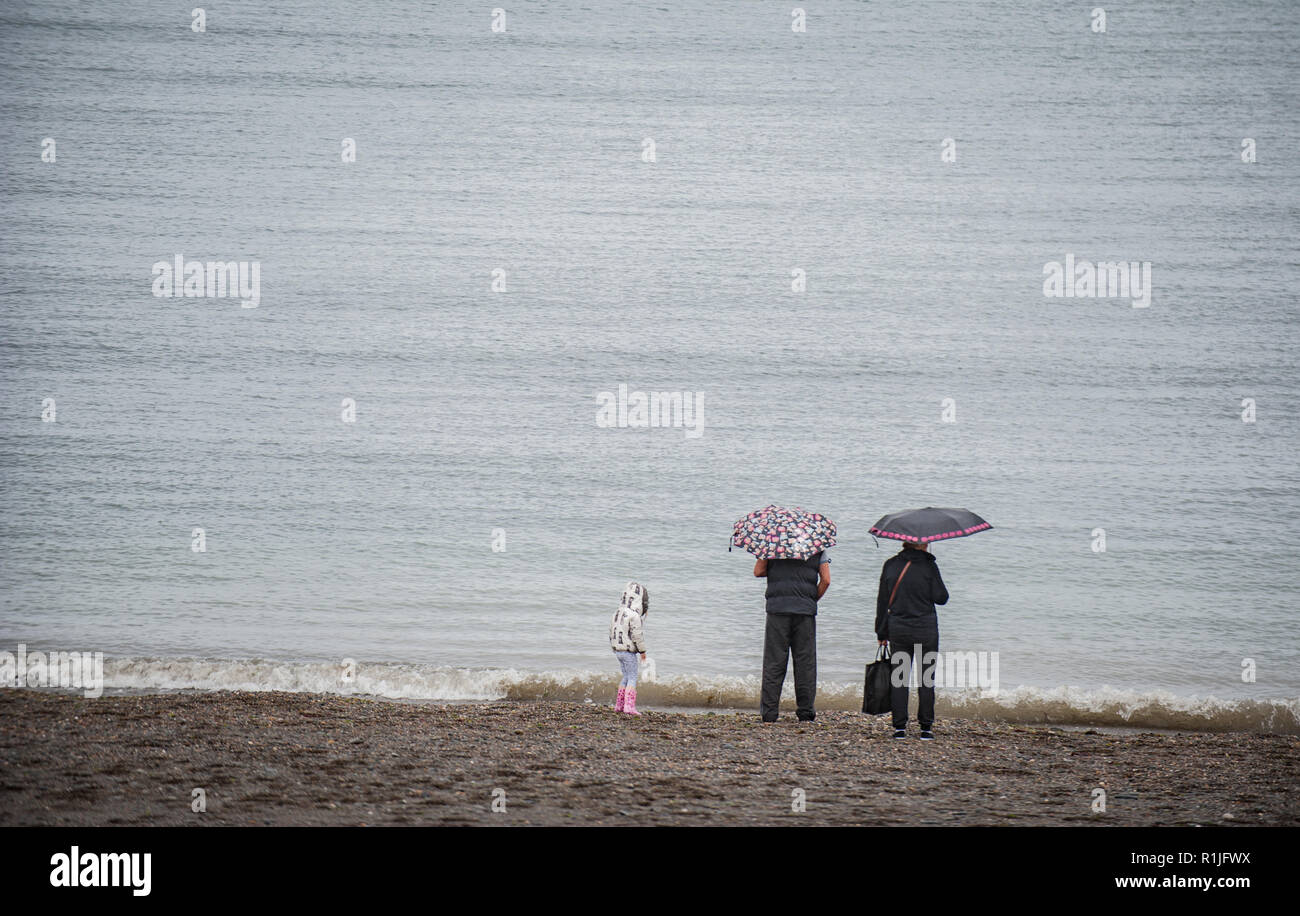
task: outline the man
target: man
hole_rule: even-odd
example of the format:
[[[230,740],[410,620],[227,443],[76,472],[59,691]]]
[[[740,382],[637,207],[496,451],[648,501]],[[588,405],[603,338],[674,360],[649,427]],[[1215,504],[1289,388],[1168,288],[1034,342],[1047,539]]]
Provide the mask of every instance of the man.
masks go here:
[[[766,625],[760,708],[762,722],[774,722],[778,720],[780,698],[789,659],[793,655],[797,716],[800,721],[815,720],[816,666],[815,620],[818,602],[828,589],[830,582],[829,551],[823,551],[803,560],[786,559],[758,560],[754,568],[754,577],[766,578]]]

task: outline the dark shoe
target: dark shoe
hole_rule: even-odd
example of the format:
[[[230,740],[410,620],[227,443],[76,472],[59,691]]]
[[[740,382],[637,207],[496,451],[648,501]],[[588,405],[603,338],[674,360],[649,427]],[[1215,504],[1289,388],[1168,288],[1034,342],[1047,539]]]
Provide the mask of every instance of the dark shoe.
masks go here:
[[[811,722],[815,721],[815,714],[807,716],[798,716],[799,721],[804,722]]]
[[[921,740],[934,740],[934,735],[932,731],[927,729],[921,731],[919,736]]]
[[[898,739],[906,738],[906,733],[904,729],[898,729],[894,731],[893,738]]]

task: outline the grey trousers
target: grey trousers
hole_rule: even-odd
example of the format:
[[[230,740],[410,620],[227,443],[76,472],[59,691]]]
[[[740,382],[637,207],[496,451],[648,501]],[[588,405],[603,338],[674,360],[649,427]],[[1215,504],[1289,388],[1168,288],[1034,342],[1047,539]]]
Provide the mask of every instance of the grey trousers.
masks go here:
[[[793,656],[797,716],[800,720],[811,721],[815,718],[816,670],[816,616],[803,614],[769,614],[766,623],[760,709],[762,721],[774,721],[778,719],[780,697],[785,678],[789,658]]]

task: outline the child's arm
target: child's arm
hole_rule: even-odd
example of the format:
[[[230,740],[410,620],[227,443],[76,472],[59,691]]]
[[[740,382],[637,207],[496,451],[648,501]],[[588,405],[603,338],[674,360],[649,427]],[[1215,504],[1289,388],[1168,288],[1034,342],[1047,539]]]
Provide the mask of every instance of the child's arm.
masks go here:
[[[644,658],[646,651],[642,625],[640,615],[633,613],[629,615],[630,619],[629,626],[629,635],[633,644],[633,651],[639,653]]]

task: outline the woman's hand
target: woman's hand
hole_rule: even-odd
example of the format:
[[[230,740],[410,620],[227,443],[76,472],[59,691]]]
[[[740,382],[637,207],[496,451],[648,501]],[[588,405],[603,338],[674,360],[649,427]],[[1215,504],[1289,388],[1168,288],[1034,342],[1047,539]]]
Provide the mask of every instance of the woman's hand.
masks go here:
[[[887,640],[883,640],[883,639],[878,641],[878,645],[881,646],[887,646]]]
[[[640,653],[640,660],[644,662],[647,658],[646,653]]]

